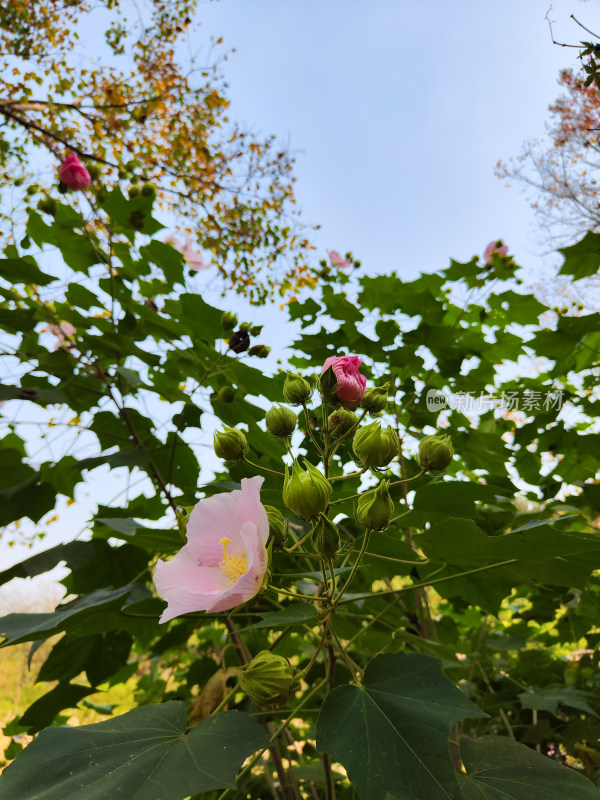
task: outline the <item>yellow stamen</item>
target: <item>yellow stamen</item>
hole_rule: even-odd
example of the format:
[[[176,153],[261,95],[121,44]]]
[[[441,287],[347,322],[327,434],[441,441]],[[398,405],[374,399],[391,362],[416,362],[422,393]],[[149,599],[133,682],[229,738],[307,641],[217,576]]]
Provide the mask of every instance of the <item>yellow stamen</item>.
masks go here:
[[[223,558],[219,565],[226,577],[234,583],[244,574],[247,572],[248,568],[246,558],[230,555],[227,552],[227,547],[231,540],[231,539],[225,537],[219,540],[223,546],[224,554]]]

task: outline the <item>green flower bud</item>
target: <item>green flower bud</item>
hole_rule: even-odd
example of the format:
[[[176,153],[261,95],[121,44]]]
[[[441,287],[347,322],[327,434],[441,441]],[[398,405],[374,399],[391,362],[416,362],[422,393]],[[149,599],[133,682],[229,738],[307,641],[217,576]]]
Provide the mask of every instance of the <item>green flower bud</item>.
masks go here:
[[[363,395],[360,406],[372,414],[376,414],[382,412],[385,408],[387,404],[389,386],[389,382],[382,385],[366,391]]]
[[[286,465],[286,473],[283,490],[283,500],[287,507],[300,518],[308,520],[317,516],[327,508],[332,491],[332,487],[322,473],[309,462],[305,461],[307,471],[303,470],[295,460],[290,475]]]
[[[451,463],[454,454],[451,437],[447,434],[434,434],[423,438],[419,444],[418,460],[422,468],[428,471],[432,470],[443,471]]]
[[[244,322],[240,324],[240,330],[243,331],[250,332],[251,328],[252,328],[252,324],[248,322]]]
[[[324,400],[330,404],[336,406],[341,404],[335,393],[335,390],[338,385],[338,379],[332,367],[330,366],[319,376],[318,383],[319,390]]]
[[[136,210],[131,213],[128,220],[129,224],[135,230],[141,230],[145,227],[147,218],[145,213],[139,210]]]
[[[141,195],[154,198],[157,194],[157,185],[151,182],[147,182],[142,185],[141,190]]]
[[[257,325],[250,327],[249,332],[251,336],[259,336],[262,331],[263,327],[262,325]]]
[[[356,515],[356,519],[361,527],[373,530],[383,530],[388,527],[389,521],[393,512],[394,504],[389,492],[389,481],[383,480],[375,490],[361,495],[358,500]]]
[[[267,413],[265,418],[267,430],[274,436],[279,438],[283,438],[291,435],[296,428],[297,420],[297,416],[292,410],[282,406],[273,406]]]
[[[256,356],[260,358],[265,358],[269,355],[270,351],[269,347],[263,344],[258,344],[251,347],[248,352],[250,356]]]
[[[239,685],[250,697],[256,705],[261,706],[280,703],[288,700],[292,693],[292,688],[294,681],[295,671],[286,658],[275,654],[267,650],[263,650],[257,654],[253,660],[240,670]]]
[[[229,403],[234,401],[236,395],[236,391],[234,387],[230,386],[225,386],[218,390],[216,396],[216,400],[220,402]]]
[[[221,319],[221,325],[224,330],[232,330],[236,327],[237,323],[237,315],[231,312],[223,312]]]
[[[129,188],[128,195],[130,199],[137,197],[141,194],[141,191],[139,187],[135,185],[134,185]]]
[[[101,171],[101,167],[97,162],[93,161],[86,161],[84,165],[88,171],[92,180],[96,180],[100,177]]]
[[[234,428],[225,427],[223,431],[214,433],[214,449],[216,456],[229,462],[236,462],[240,460],[247,454],[249,447],[246,437],[243,432]]]
[[[313,545],[317,553],[321,556],[328,559],[333,557],[337,553],[340,543],[339,533],[337,527],[322,513],[320,513],[314,524],[311,537]]]
[[[333,439],[338,439],[346,433],[358,423],[358,418],[356,414],[348,409],[341,408],[333,412],[329,417],[328,421],[329,433]]]
[[[271,506],[265,505],[264,507],[267,514],[269,525],[269,541],[273,541],[276,546],[282,546],[286,541],[288,534],[287,524],[283,515],[278,509]]]
[[[399,453],[399,444],[395,431],[391,428],[382,429],[379,422],[374,422],[359,429],[354,437],[353,446],[354,453],[365,467],[384,467]]]
[[[53,216],[57,213],[58,207],[58,203],[54,198],[50,197],[45,197],[40,199],[37,206],[39,210],[43,212]]]
[[[287,402],[293,405],[305,405],[309,401],[312,394],[312,389],[310,383],[305,379],[302,376],[288,372],[284,383],[283,392],[284,397]]]

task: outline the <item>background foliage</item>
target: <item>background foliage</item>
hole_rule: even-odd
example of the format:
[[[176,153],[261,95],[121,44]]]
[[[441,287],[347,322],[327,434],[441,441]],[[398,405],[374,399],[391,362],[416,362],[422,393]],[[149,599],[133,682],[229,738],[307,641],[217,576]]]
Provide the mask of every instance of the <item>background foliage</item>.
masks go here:
[[[265,432],[264,408],[282,401],[283,373],[268,376],[254,358],[228,350],[220,312],[186,289],[186,267],[179,252],[157,240],[151,198],[126,199],[117,187],[102,202],[111,237],[108,245],[65,200],[46,215],[30,209],[25,241],[7,247],[1,263],[4,363],[18,379],[2,381],[1,398],[74,414],[72,424],[94,439],[96,456],[35,463],[16,423],[2,440],[2,523],[43,517],[61,496],[76,500],[78,487],[101,466],[143,477],[139,494],[124,505],[99,506],[85,538],[57,546],[1,573],[0,580],[39,574],[65,561],[68,599],[50,614],[11,614],[0,621],[3,645],[54,642],[37,676],[48,690],[4,731],[14,738],[6,757],[15,756],[23,735],[41,732],[0,778],[8,795],[58,797],[61,766],[68,756],[72,797],[91,799],[115,791],[114,772],[129,795],[153,798],[240,796],[331,796],[334,782],[338,797],[512,797],[559,796],[598,797],[598,628],[599,494],[596,490],[598,437],[593,420],[598,348],[598,315],[553,314],[531,296],[520,294],[513,259],[495,256],[491,264],[451,262],[448,268],[405,283],[395,274],[377,277],[323,276],[319,291],[281,311],[302,324],[289,364],[310,378],[329,355],[360,353],[370,386],[391,383],[384,419],[399,432],[401,454],[382,476],[414,481],[394,487],[394,520],[386,532],[373,533],[349,591],[331,617],[327,659],[319,654],[322,574],[309,546],[295,547],[310,526],[290,515],[281,498],[285,443]],[[199,498],[236,487],[242,477],[265,473],[262,501],[281,510],[289,520],[289,541],[273,554],[271,589],[228,615],[191,614],[159,626],[163,602],[152,593],[152,564],[182,547],[181,517]],[[264,649],[287,657],[298,670],[311,666],[282,708],[257,708],[241,690],[231,694],[227,711],[214,712],[234,685],[230,671]],[[365,535],[354,520],[356,493],[373,484],[373,476],[354,474],[352,449],[346,442],[331,461],[336,519],[343,541],[336,563],[340,583],[355,563]],[[207,483],[196,438],[211,417],[246,430],[250,461],[229,466]],[[457,457],[444,475],[420,474],[415,455],[418,439],[442,426],[451,433]],[[430,389],[456,396],[518,393],[521,409],[430,410],[425,398]],[[319,404],[312,404],[292,439],[292,449],[317,465],[323,426]],[[81,703],[101,720],[76,732],[61,726],[65,712]],[[114,717],[101,697],[126,684],[136,709]],[[44,267],[46,247],[56,248],[73,276],[57,281]],[[581,247],[566,249],[564,269],[574,275],[582,268]],[[77,754],[83,735],[95,752],[93,768]],[[158,404],[169,409],[167,425],[158,425],[152,413]],[[141,231],[130,225],[136,211],[143,215]],[[511,791],[493,788],[498,773]],[[77,330],[67,335],[58,327],[66,321]],[[562,392],[562,410],[548,400]],[[161,742],[144,738],[150,726]],[[235,777],[247,755],[254,759]]]

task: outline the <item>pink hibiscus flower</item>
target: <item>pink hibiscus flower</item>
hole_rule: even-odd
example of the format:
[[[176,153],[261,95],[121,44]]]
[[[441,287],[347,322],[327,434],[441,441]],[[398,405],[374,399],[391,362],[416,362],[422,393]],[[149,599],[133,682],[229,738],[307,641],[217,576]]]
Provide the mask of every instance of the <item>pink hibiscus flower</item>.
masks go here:
[[[266,511],[260,501],[260,490],[264,477],[255,477],[241,480],[241,489],[203,499],[193,509],[187,525],[187,544],[168,562],[158,561],[154,575],[154,582],[159,595],[169,603],[159,622],[166,622],[182,614],[199,611],[219,612],[231,609],[253,598],[261,588],[268,563],[266,544],[270,532]]]
[[[329,366],[331,366],[336,376],[338,383],[335,389],[335,393],[340,402],[347,408],[355,407],[360,401],[365,391],[367,381],[365,376],[358,371],[363,362],[358,356],[345,356],[337,357],[333,356],[326,359],[322,369],[322,373],[326,371]]]
[[[485,263],[490,264],[494,255],[503,256],[508,256],[508,245],[503,244],[502,240],[497,240],[489,243],[484,251],[483,256]]]
[[[76,333],[76,329],[70,322],[63,321],[58,324],[48,324],[46,331],[58,337],[58,340],[53,348],[56,350],[66,342],[69,347],[74,345],[68,340]]]
[[[338,251],[333,250],[328,252],[330,263],[335,267],[345,268],[350,267],[352,262],[348,259],[344,259]]]
[[[191,235],[187,233],[185,235],[185,244],[181,242],[178,238],[173,235],[168,235],[163,242],[172,244],[175,249],[182,253],[189,267],[194,270],[204,270],[209,268],[210,264],[205,264],[202,253],[194,250]]]
[[[59,179],[69,188],[75,190],[81,190],[89,187],[91,180],[90,173],[80,161],[77,155],[73,153],[66,157],[59,170]]]

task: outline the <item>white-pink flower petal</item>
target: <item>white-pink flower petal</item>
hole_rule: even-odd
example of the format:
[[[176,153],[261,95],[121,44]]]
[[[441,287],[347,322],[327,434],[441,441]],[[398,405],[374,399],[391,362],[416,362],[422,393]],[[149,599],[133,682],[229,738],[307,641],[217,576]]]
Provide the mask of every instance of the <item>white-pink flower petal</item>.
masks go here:
[[[266,547],[269,531],[267,515],[260,501],[260,489],[264,479],[258,476],[241,481],[241,489],[201,500],[192,511],[187,528],[187,544],[168,562],[158,561],[154,577],[157,592],[169,603],[160,621],[165,622],[181,614],[197,611],[218,612],[230,609],[254,597],[261,588],[268,563]]]

